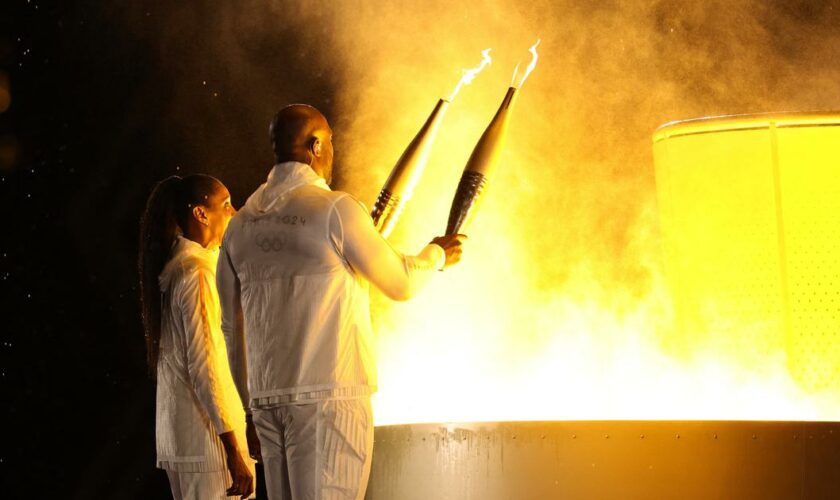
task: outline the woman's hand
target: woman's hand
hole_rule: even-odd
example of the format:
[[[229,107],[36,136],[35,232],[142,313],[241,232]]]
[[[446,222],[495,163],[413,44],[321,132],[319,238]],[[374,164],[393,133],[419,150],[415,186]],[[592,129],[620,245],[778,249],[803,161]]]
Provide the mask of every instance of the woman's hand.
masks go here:
[[[242,458],[233,430],[220,435],[226,454],[226,464],[232,480],[232,485],[226,491],[226,496],[238,496],[243,499],[249,497],[254,491],[254,479],[248,467]]]
[[[232,479],[232,486],[226,490],[226,496],[238,496],[244,499],[249,497],[254,491],[253,477],[249,469],[238,452],[232,457],[228,458],[227,465],[229,471]]]

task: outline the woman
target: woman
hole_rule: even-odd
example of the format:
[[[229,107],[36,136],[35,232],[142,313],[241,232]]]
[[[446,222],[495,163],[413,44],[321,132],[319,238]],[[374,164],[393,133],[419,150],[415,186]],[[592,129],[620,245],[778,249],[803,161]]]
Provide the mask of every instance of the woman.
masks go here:
[[[158,183],[150,195],[141,223],[139,265],[143,320],[146,338],[148,365],[157,382],[156,436],[157,466],[166,470],[174,499],[214,499],[229,496],[249,497],[253,492],[253,463],[247,457],[245,446],[245,416],[230,373],[223,336],[220,327],[220,313],[215,283],[216,260],[224,231],[235,211],[231,204],[229,192],[219,180],[205,175],[192,175],[181,178],[174,175]]]

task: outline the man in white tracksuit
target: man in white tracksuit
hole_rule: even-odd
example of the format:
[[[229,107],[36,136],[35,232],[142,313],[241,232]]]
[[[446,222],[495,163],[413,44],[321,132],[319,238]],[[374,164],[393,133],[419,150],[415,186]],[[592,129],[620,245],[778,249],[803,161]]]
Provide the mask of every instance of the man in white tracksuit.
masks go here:
[[[394,250],[375,229],[365,208],[348,194],[329,190],[333,153],[331,128],[321,113],[307,105],[291,105],[278,112],[271,125],[271,135],[277,162],[265,183],[258,188],[230,223],[222,243],[217,272],[217,283],[222,309],[222,321],[233,377],[248,416],[249,429],[256,427],[269,496],[272,500],[363,499],[370,470],[373,441],[373,424],[369,396],[376,391],[375,349],[369,313],[368,282],[394,300],[407,300],[434,272],[460,260],[463,235],[436,238],[416,256],[406,256]]]

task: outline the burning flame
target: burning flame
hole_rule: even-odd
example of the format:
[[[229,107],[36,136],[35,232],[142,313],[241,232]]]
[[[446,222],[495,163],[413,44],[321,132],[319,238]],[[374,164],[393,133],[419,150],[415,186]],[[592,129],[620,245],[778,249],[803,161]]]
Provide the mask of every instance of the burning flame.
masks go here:
[[[534,45],[529,48],[529,52],[532,54],[532,58],[523,75],[521,79],[518,84],[515,83],[518,72],[519,65],[518,63],[514,69],[511,81],[511,87],[519,88],[523,85],[525,81],[533,70],[535,68],[538,57],[536,49],[539,44],[541,40],[539,38]]]
[[[448,99],[448,101],[452,102],[460,90],[462,86],[470,84],[474,79],[485,67],[491,63],[490,50],[490,47],[482,51],[482,62],[476,67],[468,70],[464,70],[463,75],[451,94]]]

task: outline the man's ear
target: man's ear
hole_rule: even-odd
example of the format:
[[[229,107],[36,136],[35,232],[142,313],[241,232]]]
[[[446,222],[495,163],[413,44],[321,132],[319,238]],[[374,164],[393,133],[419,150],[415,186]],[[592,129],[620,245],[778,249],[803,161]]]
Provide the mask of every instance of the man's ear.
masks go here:
[[[319,138],[315,137],[311,139],[310,146],[310,150],[315,157],[320,158],[322,153],[322,142]]]
[[[209,225],[209,222],[206,211],[203,206],[197,205],[193,207],[192,212],[193,217],[200,223],[204,225]]]

